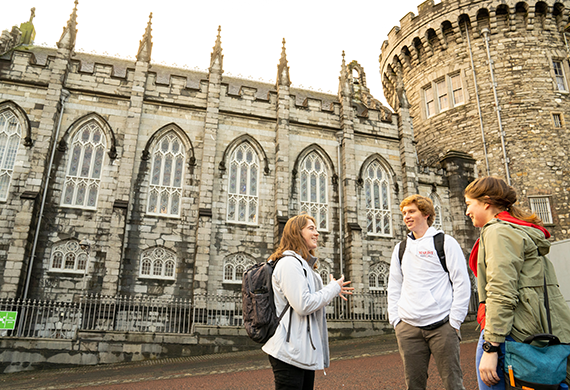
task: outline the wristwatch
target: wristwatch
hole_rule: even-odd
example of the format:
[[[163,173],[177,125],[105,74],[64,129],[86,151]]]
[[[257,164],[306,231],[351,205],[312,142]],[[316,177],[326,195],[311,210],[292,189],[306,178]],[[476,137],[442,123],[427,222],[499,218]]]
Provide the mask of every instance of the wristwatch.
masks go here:
[[[489,341],[486,341],[482,344],[482,348],[484,352],[490,353],[499,352],[500,350],[500,348],[501,347],[492,345]]]

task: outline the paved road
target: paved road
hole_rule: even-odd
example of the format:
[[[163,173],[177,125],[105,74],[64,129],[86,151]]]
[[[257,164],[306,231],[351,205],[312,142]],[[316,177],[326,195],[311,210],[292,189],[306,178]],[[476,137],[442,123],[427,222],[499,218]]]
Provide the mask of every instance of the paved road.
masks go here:
[[[273,377],[266,355],[259,350],[251,351],[123,364],[118,365],[39,371],[0,375],[0,388],[13,390],[26,389],[68,389],[143,390],[148,389],[159,390],[164,389],[175,390],[179,389],[236,390],[264,390],[273,388]],[[317,371],[315,389],[371,389],[394,390],[404,389],[403,370],[394,335],[384,335],[375,337],[338,341],[331,343],[332,362],[325,375],[322,371]],[[463,340],[461,347],[461,356],[466,390],[477,390],[474,365],[475,350],[478,333],[473,322],[462,326]],[[428,390],[443,389],[432,358],[428,383]]]

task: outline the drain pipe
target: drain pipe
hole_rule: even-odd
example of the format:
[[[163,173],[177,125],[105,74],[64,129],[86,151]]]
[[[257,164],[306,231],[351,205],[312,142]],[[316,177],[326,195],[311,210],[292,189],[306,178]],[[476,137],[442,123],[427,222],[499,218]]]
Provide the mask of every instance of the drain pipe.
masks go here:
[[[342,182],[342,174],[341,153],[342,141],[339,141],[337,152],[337,159],[339,170],[338,190],[339,194],[339,227],[340,259],[340,267],[341,275],[345,274],[344,273],[343,256],[343,242],[344,236],[343,238],[344,233],[343,224],[343,212],[344,208],[343,205]]]
[[[485,28],[480,32],[484,35],[486,48],[489,64],[491,78],[496,110],[501,141],[503,151],[503,155],[505,164],[505,171],[508,185],[511,185],[510,173],[509,168],[509,160],[507,156],[505,141],[505,134],[502,127],[501,114],[501,108],[498,101],[496,86],[493,69],[493,62],[491,58],[489,46],[489,34],[490,32],[488,28]]]
[[[489,166],[488,155],[486,145],[485,135],[480,102],[479,96],[477,80],[475,70],[470,39],[469,27],[466,21],[465,26],[466,32],[469,51],[471,65],[476,99],[479,118],[481,133],[483,149],[484,153],[486,166],[487,176],[490,176],[490,170]]]
[[[40,209],[31,254],[29,261],[25,287],[22,296],[22,300],[25,300],[27,297],[32,271],[40,231],[44,208],[46,203],[47,195],[55,153],[57,147],[59,135],[65,104],[71,93],[65,89],[62,89],[60,99],[60,105],[61,105],[55,137],[53,143],[48,167],[46,180],[44,185]]]

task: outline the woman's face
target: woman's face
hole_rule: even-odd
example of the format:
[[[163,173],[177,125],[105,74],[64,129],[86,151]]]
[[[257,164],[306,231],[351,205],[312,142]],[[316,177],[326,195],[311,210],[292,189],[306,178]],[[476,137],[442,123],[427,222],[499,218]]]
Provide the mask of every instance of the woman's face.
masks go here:
[[[470,217],[474,226],[477,227],[482,227],[494,217],[494,213],[491,209],[489,204],[481,202],[481,201],[465,196],[465,202],[467,206],[466,215]]]
[[[307,224],[301,231],[301,235],[303,238],[308,250],[313,250],[317,248],[317,242],[319,234],[315,225],[310,219]]]

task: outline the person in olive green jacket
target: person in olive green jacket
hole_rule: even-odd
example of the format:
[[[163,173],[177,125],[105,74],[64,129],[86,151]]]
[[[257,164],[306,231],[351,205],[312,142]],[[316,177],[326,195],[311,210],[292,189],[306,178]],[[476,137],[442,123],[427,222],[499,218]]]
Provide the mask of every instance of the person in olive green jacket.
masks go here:
[[[549,333],[543,290],[545,275],[550,306],[552,332],[564,343],[570,343],[570,309],[559,289],[553,265],[545,256],[550,251],[549,233],[543,226],[542,221],[534,214],[526,212],[513,204],[517,201],[516,191],[501,179],[493,177],[484,177],[474,181],[465,189],[466,213],[472,220],[474,226],[482,228],[479,239],[473,248],[470,258],[470,265],[478,279],[478,291],[481,304],[478,317],[483,329],[477,351],[477,372],[480,389],[505,389],[505,381],[499,351],[506,338],[521,342],[528,336],[539,333]],[[570,380],[570,366],[566,381]]]

